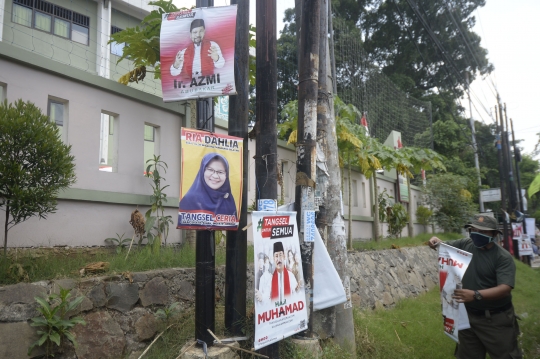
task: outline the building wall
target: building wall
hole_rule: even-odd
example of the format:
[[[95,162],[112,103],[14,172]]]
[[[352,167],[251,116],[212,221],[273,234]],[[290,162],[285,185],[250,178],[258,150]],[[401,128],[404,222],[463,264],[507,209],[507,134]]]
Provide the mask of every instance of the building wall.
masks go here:
[[[77,182],[68,190],[59,194],[60,199],[57,213],[49,216],[47,221],[32,219],[13,228],[9,235],[9,246],[56,245],[60,244],[73,246],[92,245],[102,245],[105,238],[124,233],[129,237],[133,231],[128,223],[132,211],[138,206],[141,211],[147,209],[152,191],[149,179],[143,176],[144,168],[144,124],[156,125],[157,131],[156,153],[168,164],[168,171],[164,176],[169,187],[166,191],[168,198],[168,213],[176,221],[179,194],[180,168],[180,130],[185,120],[186,105],[182,104],[163,104],[162,99],[141,92],[117,83],[62,64],[4,43],[0,43],[0,83],[5,84],[3,94],[10,103],[19,99],[34,102],[46,115],[49,98],[63,101],[67,110],[65,121],[66,142],[72,146],[71,153],[75,156]],[[116,173],[99,171],[100,122],[102,112],[115,115],[117,122],[114,134],[118,136]],[[182,232],[172,228],[169,242],[180,242]],[[0,212],[0,220],[3,224],[4,212]]]
[[[12,22],[13,0],[4,0],[5,11],[4,13],[3,34],[2,41],[40,55],[46,58],[95,74],[96,72],[96,44],[97,2],[90,0],[65,1],[57,0],[48,0],[49,2],[90,17],[89,41],[88,45],[77,43],[49,33]]]

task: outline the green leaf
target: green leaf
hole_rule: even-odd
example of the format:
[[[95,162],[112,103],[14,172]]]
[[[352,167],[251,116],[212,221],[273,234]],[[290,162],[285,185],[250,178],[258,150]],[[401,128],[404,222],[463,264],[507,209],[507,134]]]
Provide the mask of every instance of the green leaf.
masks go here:
[[[50,340],[56,344],[58,346],[60,346],[61,337],[60,337],[59,333],[55,332],[52,332],[49,336]]]
[[[65,332],[64,334],[67,339],[71,342],[72,342],[75,348],[77,347],[77,343],[75,338],[72,333],[68,332]]]
[[[39,317],[35,317],[37,318],[31,318],[32,322],[30,325],[35,327],[40,326],[47,326],[48,324],[48,323],[45,318]]]
[[[78,297],[69,303],[67,307],[67,311],[71,311],[72,310],[81,304],[85,297],[81,297],[83,296],[79,297]]]
[[[528,189],[528,194],[529,198],[531,198],[537,193],[540,191],[540,174],[538,174],[535,178],[530,185]]]
[[[153,227],[157,218],[158,217],[152,216],[150,216],[150,217],[146,219],[145,226],[145,232],[149,232]]]
[[[48,333],[44,333],[38,340],[37,342],[36,342],[38,346],[42,346],[46,341],[49,337]]]

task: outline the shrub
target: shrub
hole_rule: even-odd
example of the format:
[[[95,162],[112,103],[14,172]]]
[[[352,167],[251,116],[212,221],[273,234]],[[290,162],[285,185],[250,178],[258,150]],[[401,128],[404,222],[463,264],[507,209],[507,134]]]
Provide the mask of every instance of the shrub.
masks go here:
[[[71,147],[63,143],[59,136],[57,126],[32,103],[20,100],[8,105],[7,101],[0,103],[0,207],[5,210],[4,255],[6,254],[9,229],[18,224],[34,216],[46,218],[47,214],[52,213],[56,210],[58,192],[72,185],[76,179],[74,169],[73,157],[70,153]]]

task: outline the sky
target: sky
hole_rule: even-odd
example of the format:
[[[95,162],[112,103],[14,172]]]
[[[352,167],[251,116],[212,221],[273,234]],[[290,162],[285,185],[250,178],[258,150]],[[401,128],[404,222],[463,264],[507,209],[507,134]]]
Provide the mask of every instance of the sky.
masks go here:
[[[472,115],[475,120],[487,123],[493,123],[492,117],[488,114],[496,104],[496,91],[500,94],[502,103],[506,103],[508,117],[513,120],[516,139],[522,139],[520,146],[524,148],[524,153],[531,153],[539,139],[540,125],[540,71],[539,67],[540,55],[540,0],[486,0],[486,5],[475,12],[476,24],[474,31],[481,36],[481,45],[488,50],[488,59],[496,69],[489,78],[475,80],[471,86]],[[283,26],[283,15],[286,8],[294,6],[293,0],[277,0],[277,25],[278,35]],[[255,24],[256,0],[250,0],[250,23]],[[195,4],[195,0],[173,0],[177,6],[190,7]],[[214,6],[230,5],[230,0],[214,0]],[[469,111],[468,101],[464,99],[461,104]]]
[[[486,5],[475,12],[476,24],[474,31],[481,36],[481,45],[488,50],[488,60],[496,67],[491,77],[501,97],[501,102],[506,103],[508,118],[513,120],[516,140],[523,139],[521,145],[526,153],[531,153],[539,139],[540,125],[540,73],[538,66],[540,55],[540,1],[536,0],[486,0]],[[473,100],[482,117],[478,113],[473,106],[473,118],[480,121],[484,120],[488,123],[493,123],[480,103],[489,110],[495,106],[496,100],[489,78],[483,81],[474,81],[471,87],[474,93]]]

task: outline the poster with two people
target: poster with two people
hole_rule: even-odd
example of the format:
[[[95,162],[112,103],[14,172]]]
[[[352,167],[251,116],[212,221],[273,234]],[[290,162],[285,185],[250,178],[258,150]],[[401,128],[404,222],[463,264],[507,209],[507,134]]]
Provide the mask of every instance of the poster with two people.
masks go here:
[[[255,260],[255,331],[254,346],[256,350],[307,329],[307,309],[297,224],[296,219],[296,212],[252,212],[253,233]]]
[[[181,141],[182,155],[180,197],[177,229],[222,230],[238,230],[240,208],[242,196],[243,168],[243,139],[241,138],[185,128],[181,129]]]
[[[163,13],[160,37],[160,54],[163,101],[167,102],[236,94],[234,75],[234,55],[237,5],[228,6],[188,9],[172,13]]]

